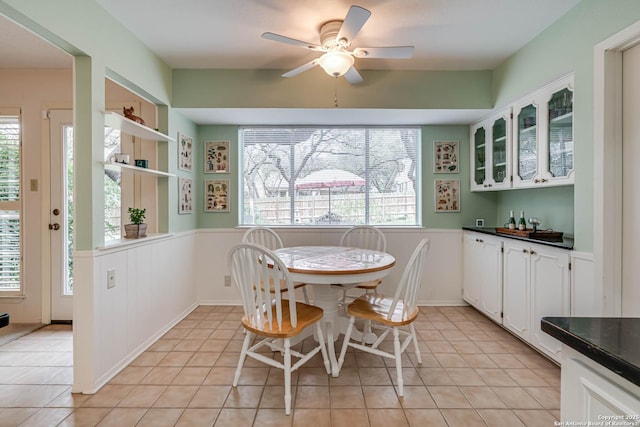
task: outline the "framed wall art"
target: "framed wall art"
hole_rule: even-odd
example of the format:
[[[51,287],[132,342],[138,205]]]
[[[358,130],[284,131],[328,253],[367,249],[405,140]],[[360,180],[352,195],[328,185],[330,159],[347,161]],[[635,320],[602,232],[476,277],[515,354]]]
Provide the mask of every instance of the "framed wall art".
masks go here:
[[[205,164],[204,173],[229,173],[229,164],[230,160],[229,145],[229,141],[205,141]]]
[[[434,191],[435,201],[435,212],[460,212],[460,181],[456,179],[454,180],[435,180],[434,184],[435,188]]]
[[[193,205],[192,190],[193,186],[192,183],[192,179],[183,178],[179,178],[178,182],[179,186],[179,196],[178,200],[179,202],[179,214],[188,214],[192,213],[193,209]]]
[[[433,145],[434,155],[434,173],[459,173],[459,141],[434,141]]]
[[[192,171],[192,156],[193,142],[192,138],[179,132],[178,133],[178,169],[186,171]]]
[[[230,212],[230,202],[229,198],[230,192],[230,180],[226,179],[214,179],[210,180],[205,180],[204,190],[205,196],[205,212]]]

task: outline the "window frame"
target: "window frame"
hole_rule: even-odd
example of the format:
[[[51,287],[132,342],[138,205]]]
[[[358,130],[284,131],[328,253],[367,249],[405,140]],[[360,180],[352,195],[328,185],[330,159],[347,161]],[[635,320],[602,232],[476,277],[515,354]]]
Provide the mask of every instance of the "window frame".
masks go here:
[[[422,220],[422,135],[422,127],[418,125],[254,125],[245,125],[238,128],[238,189],[236,193],[238,200],[238,215],[237,219],[239,227],[250,227],[265,224],[246,223],[244,216],[244,188],[245,184],[244,173],[245,148],[243,132],[246,129],[360,129],[365,131],[378,129],[410,129],[416,131],[415,159],[415,222],[411,224],[371,224],[370,220],[369,191],[371,184],[368,178],[366,182],[365,201],[365,224],[388,228],[408,228],[423,227]],[[297,224],[292,221],[287,224],[266,224],[270,227],[293,227],[298,228],[309,227],[330,228],[351,226],[351,223],[306,224]],[[369,153],[365,153],[366,170],[368,170]],[[295,198],[292,197],[291,209],[295,209]],[[364,143],[368,148],[369,144],[368,137]]]

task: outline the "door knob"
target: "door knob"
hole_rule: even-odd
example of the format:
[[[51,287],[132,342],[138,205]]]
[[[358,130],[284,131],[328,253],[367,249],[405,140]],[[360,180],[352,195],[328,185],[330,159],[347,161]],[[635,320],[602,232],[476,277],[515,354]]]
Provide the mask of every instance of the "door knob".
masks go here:
[[[49,229],[52,230],[58,230],[60,229],[60,225],[59,223],[55,223],[53,224],[49,224]]]
[[[58,208],[54,208],[56,209],[53,209],[52,214],[56,216],[60,214],[60,210]]]

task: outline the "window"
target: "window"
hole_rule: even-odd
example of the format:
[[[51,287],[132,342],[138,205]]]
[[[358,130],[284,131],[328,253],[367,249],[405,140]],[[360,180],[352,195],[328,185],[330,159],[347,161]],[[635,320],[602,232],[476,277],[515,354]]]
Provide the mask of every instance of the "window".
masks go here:
[[[121,239],[121,186],[122,175],[120,171],[109,170],[105,169],[104,174],[105,204],[105,242]],[[105,126],[105,139],[104,156],[106,162],[116,153],[120,151],[120,142],[121,134],[119,130]]]
[[[333,224],[420,225],[417,195],[419,178],[418,149],[421,138],[419,127],[356,127],[320,128],[306,127],[287,128],[244,127],[239,130],[242,159],[241,189],[242,209],[240,223],[246,225],[325,225]]]
[[[0,292],[19,292],[21,288],[21,215],[20,182],[21,175],[20,166],[20,123],[18,115],[3,115],[0,111]]]

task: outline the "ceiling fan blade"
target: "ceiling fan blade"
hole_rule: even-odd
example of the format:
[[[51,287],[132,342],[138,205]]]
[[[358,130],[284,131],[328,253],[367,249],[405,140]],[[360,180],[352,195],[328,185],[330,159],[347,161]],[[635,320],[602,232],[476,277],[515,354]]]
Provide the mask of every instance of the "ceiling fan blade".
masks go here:
[[[339,43],[343,44],[342,40],[344,40],[344,45],[348,46],[356,36],[371,15],[371,11],[358,6],[352,5],[349,10],[338,33],[336,38]]]
[[[415,49],[413,46],[396,46],[392,47],[383,47],[361,48],[354,49],[353,54],[358,58],[377,58],[400,59],[407,59],[412,57]]]
[[[360,83],[363,82],[363,79],[357,70],[352,66],[344,75],[345,79],[352,85],[355,85]]]
[[[306,71],[314,67],[319,63],[318,59],[315,59],[294,69],[289,71],[286,73],[282,74],[282,77],[293,77]]]
[[[297,46],[316,51],[323,51],[322,47],[318,45],[284,36],[269,32],[262,33],[262,38],[286,44]]]

